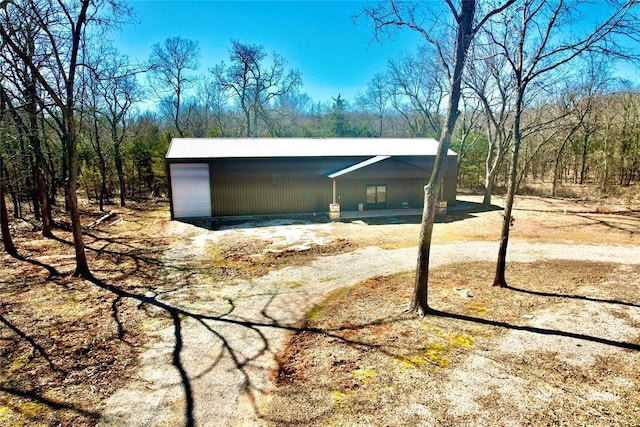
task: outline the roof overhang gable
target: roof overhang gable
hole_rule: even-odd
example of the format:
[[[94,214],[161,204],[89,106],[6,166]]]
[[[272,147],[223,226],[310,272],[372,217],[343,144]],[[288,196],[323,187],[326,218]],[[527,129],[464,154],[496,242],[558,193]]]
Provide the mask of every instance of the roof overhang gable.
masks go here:
[[[327,177],[333,179],[338,177],[360,169],[379,162],[390,158],[391,156],[386,155],[382,156],[376,156],[343,169],[332,173],[327,175]]]

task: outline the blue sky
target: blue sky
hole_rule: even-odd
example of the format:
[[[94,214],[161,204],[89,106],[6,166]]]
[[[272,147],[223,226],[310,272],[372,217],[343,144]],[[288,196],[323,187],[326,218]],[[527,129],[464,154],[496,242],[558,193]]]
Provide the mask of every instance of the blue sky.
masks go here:
[[[370,23],[363,18],[354,25],[353,16],[359,13],[367,2],[355,1],[310,1],[300,0],[278,1],[205,1],[127,0],[128,4],[134,9],[138,24],[125,26],[120,32],[112,34],[115,45],[121,53],[128,55],[132,61],[145,61],[149,56],[152,45],[176,36],[197,41],[201,51],[199,74],[207,73],[209,68],[223,61],[228,62],[228,52],[231,40],[262,45],[267,52],[275,51],[287,59],[289,67],[301,70],[304,85],[301,90],[317,101],[329,102],[339,94],[352,103],[358,91],[362,92],[373,75],[385,68],[388,61],[403,52],[413,50],[420,42],[420,36],[407,30],[381,42],[374,41]]]
[[[352,18],[373,1],[311,0],[274,0],[234,1],[210,0],[188,1],[156,0],[125,0],[134,10],[138,24],[128,25],[111,35],[118,50],[135,62],[144,62],[149,56],[152,45],[176,36],[197,41],[201,51],[199,75],[208,73],[208,69],[224,60],[228,63],[228,51],[232,40],[264,46],[267,52],[275,51],[286,59],[290,68],[301,70],[304,85],[300,91],[310,95],[314,101],[329,102],[340,94],[351,104],[359,92],[363,92],[374,74],[385,69],[389,60],[398,57],[399,53],[413,51],[421,42],[420,35],[409,30],[398,31],[391,39],[375,42],[370,22],[362,17],[355,25]],[[638,69],[628,64],[615,64],[615,74],[637,82]],[[596,18],[598,7],[591,6],[586,11],[585,21]]]

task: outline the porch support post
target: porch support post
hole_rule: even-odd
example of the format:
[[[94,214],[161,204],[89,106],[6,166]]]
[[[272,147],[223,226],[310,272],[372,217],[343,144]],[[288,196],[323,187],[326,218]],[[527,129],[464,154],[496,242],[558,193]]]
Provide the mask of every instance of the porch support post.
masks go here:
[[[332,177],[332,202],[329,207],[330,209],[330,219],[334,220],[338,220],[340,217],[340,206],[337,202],[337,200],[336,193],[337,195],[336,186],[337,188],[335,176],[333,179]]]
[[[337,188],[336,180],[334,177],[332,180],[332,203],[335,204],[336,204],[336,200]]]

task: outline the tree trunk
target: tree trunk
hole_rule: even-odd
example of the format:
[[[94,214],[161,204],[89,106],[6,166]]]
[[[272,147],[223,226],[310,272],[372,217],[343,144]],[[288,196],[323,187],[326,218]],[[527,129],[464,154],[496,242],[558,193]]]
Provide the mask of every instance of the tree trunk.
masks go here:
[[[12,201],[13,207],[13,217],[16,219],[22,218],[21,206],[19,197],[16,190],[14,186],[8,185],[9,182],[8,177],[9,176],[8,171],[5,164],[3,167],[2,175],[6,177],[5,179],[7,183],[8,190]],[[5,188],[5,193],[7,190],[7,188]]]
[[[428,183],[425,187],[425,198],[421,226],[413,300],[410,306],[410,310],[424,316],[429,313],[430,309],[428,302],[428,274],[430,250],[437,198],[443,177],[447,154],[453,134],[456,121],[459,115],[458,108],[461,95],[461,82],[465,59],[470,43],[475,11],[475,0],[463,1],[458,20],[456,39],[456,48],[453,74],[450,81],[451,89],[446,116],[446,126],[441,135],[437,154],[432,174]]]
[[[45,162],[38,127],[38,96],[36,88],[36,81],[33,77],[27,87],[28,98],[29,126],[29,140],[35,156],[34,172],[36,183],[37,200],[39,201],[40,218],[42,222],[42,236],[48,238],[53,237],[52,228],[52,215],[51,206],[49,202],[48,191],[43,171]]]
[[[482,205],[488,208],[491,204],[493,188],[494,188],[496,175],[497,175],[498,169],[494,169],[486,175],[485,182],[483,197]]]
[[[31,162],[31,171],[32,177],[30,181],[34,182],[29,190],[29,193],[32,201],[32,205],[34,214],[34,218],[37,222],[41,220],[41,209],[39,197],[39,190],[37,184],[37,174],[38,176],[37,167],[35,162]]]
[[[51,206],[49,202],[47,187],[41,167],[36,170],[37,176],[38,191],[42,213],[42,226],[43,224],[42,233],[43,237],[53,237],[52,228],[52,215]]]
[[[50,207],[56,205],[56,200],[58,188],[58,180],[56,176],[56,170],[51,151],[47,146],[46,149],[48,162],[49,174],[49,181],[50,185],[48,189],[49,191],[48,198]]]
[[[589,138],[587,133],[586,132],[583,141],[583,143],[581,161],[581,168],[579,182],[582,186],[585,183],[587,166],[586,166],[588,150],[588,140]]]
[[[114,148],[114,157],[119,186],[120,200],[120,206],[125,208],[126,202],[126,187],[123,167],[123,163],[119,145],[115,145]]]
[[[493,286],[508,287],[505,277],[506,263],[506,257],[509,237],[510,227],[512,224],[512,210],[515,193],[517,168],[517,159],[520,143],[519,135],[514,139],[513,160],[511,164],[508,187],[507,196],[505,203],[504,217],[502,226],[500,244],[495,275],[493,283]]]
[[[77,148],[75,138],[75,126],[73,114],[67,116],[69,131],[66,140],[69,172],[68,179],[65,188],[66,192],[66,201],[69,208],[74,245],[76,264],[76,269],[73,276],[90,278],[91,276],[86,256],[80,214],[76,189],[78,181],[78,161]]]
[[[504,216],[501,234],[499,250],[493,286],[507,287],[508,285],[505,277],[506,263],[506,256],[507,252],[510,228],[512,224],[512,211],[516,188],[517,170],[517,165],[521,140],[520,119],[521,121],[521,109],[523,93],[520,89],[516,96],[516,110],[514,118],[514,140],[511,163],[509,170],[507,194],[505,204]]]
[[[557,189],[558,183],[560,176],[560,169],[562,153],[562,148],[565,146],[563,145],[558,153],[555,158],[554,167],[554,172],[553,176],[552,185],[551,197],[556,197],[557,193]]]
[[[415,283],[412,304],[411,302],[410,310],[424,316],[431,310],[428,304],[428,278],[431,242],[437,202],[438,191],[433,188],[439,189],[439,185],[433,181],[433,174],[432,179],[424,188],[425,195],[422,220],[420,232]]]
[[[40,213],[34,186],[33,181],[34,174],[32,172],[34,169],[32,158],[25,146],[25,141],[28,136],[25,129],[22,126],[19,132],[18,132],[20,136],[18,137],[20,150],[20,156],[18,160],[22,162],[15,162],[20,164],[22,169],[21,171],[16,173],[16,179],[21,178],[21,175],[24,176],[24,186],[21,191],[21,184],[17,185],[16,192],[20,192],[24,191],[28,196],[33,207],[35,219],[40,221]],[[22,212],[20,212],[20,218],[22,218]]]
[[[98,120],[96,111],[94,112],[93,119],[94,142],[96,153],[98,158],[100,175],[100,191],[98,196],[99,200],[99,209],[101,212],[104,211],[104,207],[105,199],[107,199],[108,201],[106,179],[107,181],[107,170],[106,161],[104,155],[102,151],[99,133]]]
[[[495,181],[500,171],[505,155],[505,151],[504,147],[506,143],[503,139],[503,137],[496,137],[499,143],[491,143],[485,162],[485,182],[482,205],[488,208],[491,204],[493,190],[495,186]]]
[[[8,215],[5,198],[4,173],[3,175],[4,168],[3,159],[0,155],[0,228],[5,251],[12,256],[17,256],[17,252],[10,233]]]

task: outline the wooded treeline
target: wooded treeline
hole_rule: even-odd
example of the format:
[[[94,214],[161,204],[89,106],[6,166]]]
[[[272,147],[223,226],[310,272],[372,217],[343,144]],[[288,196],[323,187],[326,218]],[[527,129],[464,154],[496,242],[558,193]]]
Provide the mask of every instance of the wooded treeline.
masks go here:
[[[443,110],[449,96],[449,83],[435,47],[428,42],[392,60],[368,82],[363,82],[362,94],[351,100],[335,93],[331,103],[316,102],[303,92],[304,76],[282,56],[264,46],[232,40],[226,57],[210,70],[199,70],[200,48],[196,42],[177,37],[157,42],[146,64],[133,64],[108,43],[108,33],[132,22],[132,11],[116,0],[74,1],[13,0],[0,3],[0,155],[3,159],[2,184],[14,217],[32,217],[42,222],[44,235],[50,235],[53,222],[51,208],[66,194],[65,203],[72,216],[77,209],[76,191],[102,209],[113,202],[125,207],[128,200],[167,194],[164,154],[172,137],[440,137],[443,128]],[[528,87],[520,116],[522,135],[517,183],[521,190],[533,183],[547,182],[549,196],[565,195],[564,183],[595,185],[605,193],[640,181],[640,94],[636,81],[624,81],[615,71],[625,58],[591,51],[571,59]],[[493,189],[507,185],[515,114],[516,81],[509,71],[509,59],[499,53],[499,35],[508,32],[497,19],[485,33],[474,38],[465,66],[460,113],[452,146],[459,154],[459,186],[485,193],[485,203],[490,204]],[[526,2],[528,7],[549,7],[549,1]]]

